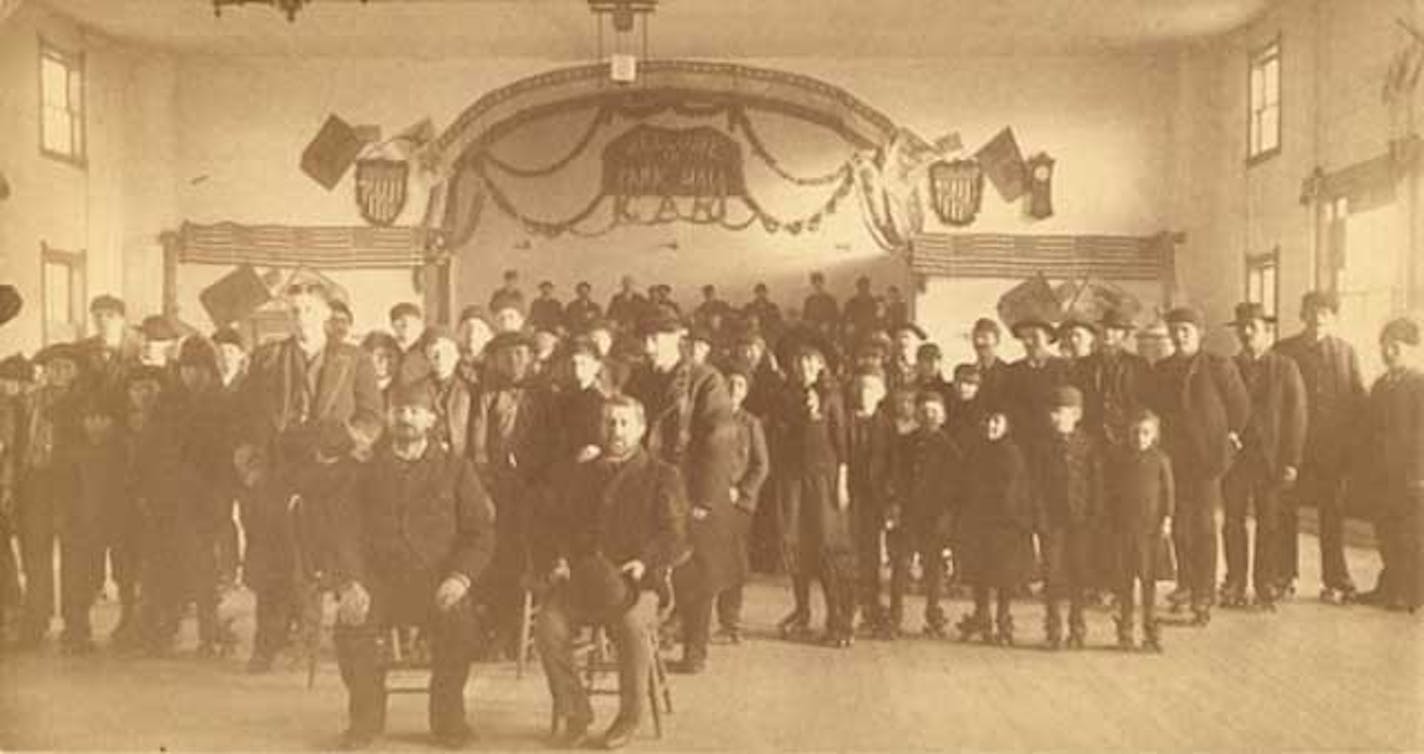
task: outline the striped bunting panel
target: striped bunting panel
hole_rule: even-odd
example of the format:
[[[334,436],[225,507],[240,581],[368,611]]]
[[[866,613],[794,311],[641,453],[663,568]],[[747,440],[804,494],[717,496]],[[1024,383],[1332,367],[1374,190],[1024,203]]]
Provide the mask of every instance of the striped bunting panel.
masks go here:
[[[1071,278],[1089,276],[1109,280],[1171,280],[1173,245],[1164,235],[1150,236],[963,234],[926,234],[914,237],[911,246],[911,267],[916,274],[974,278],[1025,278],[1040,272],[1051,278]]]
[[[224,223],[205,225],[185,223],[182,229],[178,262],[198,264],[229,265],[246,264],[283,267],[304,266],[325,270],[403,268],[420,266],[426,262],[429,230],[419,227],[366,227],[251,225]]]

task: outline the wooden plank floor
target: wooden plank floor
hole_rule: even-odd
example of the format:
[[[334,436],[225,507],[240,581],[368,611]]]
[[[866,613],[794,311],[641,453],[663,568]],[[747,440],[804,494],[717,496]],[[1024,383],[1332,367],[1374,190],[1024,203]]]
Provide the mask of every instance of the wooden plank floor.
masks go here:
[[[1370,609],[1330,607],[1314,602],[1316,542],[1303,536],[1302,596],[1273,615],[1219,611],[1210,628],[1171,628],[1161,657],[1112,651],[1113,626],[1107,613],[1090,613],[1091,647],[1083,652],[1053,654],[1038,649],[1042,611],[1028,602],[1015,609],[1023,648],[1007,649],[915,638],[889,643],[862,641],[846,653],[771,639],[773,625],[787,608],[786,587],[774,581],[759,582],[749,589],[747,615],[753,637],[739,647],[714,647],[710,671],[696,678],[674,678],[677,709],[661,742],[644,735],[633,748],[647,750],[945,751],[1165,751],[1376,751],[1424,749],[1424,619]],[[323,665],[316,690],[307,691],[300,667],[256,678],[242,673],[242,657],[218,661],[63,657],[53,652],[0,658],[0,749],[306,750],[330,747],[344,722],[344,693],[332,662]],[[482,750],[542,748],[548,712],[547,692],[538,669],[519,681],[507,665],[481,666],[466,693]],[[423,749],[423,701],[396,697],[391,703],[389,749]],[[1353,549],[1349,556],[1358,581],[1371,584],[1378,564],[1372,553]],[[602,724],[612,715],[612,699],[598,701]],[[917,630],[919,603],[913,603],[908,629]],[[112,620],[112,607],[104,606],[101,626]],[[949,610],[955,618],[967,607],[957,602]],[[250,613],[238,625],[247,635]]]

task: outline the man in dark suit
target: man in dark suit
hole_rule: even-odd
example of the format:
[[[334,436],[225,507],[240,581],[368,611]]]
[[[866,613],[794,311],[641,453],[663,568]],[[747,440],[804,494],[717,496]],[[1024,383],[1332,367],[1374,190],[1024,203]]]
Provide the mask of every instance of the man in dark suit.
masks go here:
[[[987,404],[994,402],[1003,382],[1003,377],[1009,363],[999,356],[998,351],[1002,337],[1002,332],[998,322],[988,318],[981,318],[976,320],[971,329],[971,342],[975,355],[975,365],[980,377],[980,386],[979,396],[982,403]]]
[[[1349,464],[1350,448],[1365,402],[1365,392],[1357,355],[1351,345],[1333,334],[1338,308],[1338,298],[1331,292],[1311,291],[1302,297],[1301,318],[1305,326],[1303,332],[1278,342],[1276,349],[1296,362],[1304,384],[1309,412],[1305,449],[1295,494],[1283,501],[1282,547],[1278,588],[1290,594],[1298,567],[1296,510],[1298,505],[1315,506],[1319,515],[1321,564],[1323,585],[1321,599],[1332,604],[1348,601],[1356,590],[1344,557],[1344,513],[1343,492]]]
[[[818,271],[811,274],[810,279],[812,293],[805,298],[801,315],[802,321],[814,328],[821,336],[833,341],[837,340],[840,311],[839,306],[835,298],[825,290],[825,278],[823,273]]]
[[[779,337],[783,325],[781,309],[769,297],[768,288],[765,283],[757,283],[754,287],[754,299],[742,308],[742,315],[749,320],[748,326],[754,328],[765,337],[773,341]],[[754,325],[750,323],[751,319],[755,321]]]
[[[554,284],[547,280],[541,282],[538,287],[539,296],[530,301],[528,321],[530,328],[536,330],[546,330],[550,332],[557,332],[565,325],[565,311],[561,302],[553,296]]]
[[[1360,598],[1365,601],[1393,610],[1416,612],[1424,603],[1424,558],[1420,558],[1424,542],[1424,374],[1421,370],[1421,329],[1413,318],[1400,318],[1385,324],[1380,337],[1381,355],[1387,370],[1376,382],[1369,397],[1365,455],[1370,484],[1379,497],[1374,518],[1382,566],[1375,589]]]
[[[557,742],[563,748],[580,748],[588,744],[593,713],[572,654],[573,639],[579,626],[602,623],[614,644],[619,667],[619,714],[601,739],[603,749],[626,747],[642,721],[652,659],[647,631],[654,618],[657,600],[641,593],[655,586],[685,553],[688,506],[682,477],[676,466],[663,461],[641,446],[647,424],[642,405],[630,398],[621,396],[610,399],[603,407],[600,457],[576,464],[566,478],[559,497],[555,535],[544,553],[552,589],[541,607],[536,624],[536,640],[562,733]]]
[[[575,290],[575,298],[567,304],[564,310],[564,324],[570,333],[576,334],[584,332],[590,325],[602,317],[601,307],[591,299],[591,285],[586,281],[577,283]]]
[[[1280,495],[1297,481],[1307,430],[1306,390],[1294,361],[1270,349],[1271,325],[1274,321],[1259,303],[1238,304],[1234,323],[1243,350],[1234,359],[1251,402],[1250,419],[1241,437],[1242,447],[1225,478],[1223,486],[1225,506],[1222,533],[1227,572],[1221,591],[1222,605],[1232,607],[1244,606],[1249,561],[1254,560],[1251,576],[1257,603],[1268,610],[1274,606],[1281,562]],[[1248,558],[1246,516],[1248,507],[1255,508],[1255,557]]]
[[[469,457],[471,417],[473,400],[469,386],[459,375],[460,351],[453,334],[444,329],[434,328],[430,332],[425,350],[425,357],[431,365],[431,371],[426,380],[435,399],[436,422],[432,429],[432,438],[453,454],[460,457]]]
[[[399,350],[393,371],[392,385],[398,386],[413,384],[429,376],[430,364],[425,354],[425,348],[428,343],[428,329],[423,313],[415,303],[402,302],[393,306],[389,313],[389,321]]]
[[[631,376],[625,391],[644,405],[647,421],[646,446],[654,456],[679,468],[686,481],[691,510],[688,528],[693,551],[692,559],[675,574],[678,608],[684,627],[684,658],[673,669],[694,674],[704,669],[714,597],[734,581],[740,559],[733,524],[740,513],[734,510],[728,491],[733,487],[735,427],[731,402],[722,376],[710,366],[695,365],[683,357],[682,342],[687,330],[673,313],[665,311],[644,320],[639,327],[648,361]]]
[[[1014,323],[1012,333],[1023,345],[1025,357],[1006,366],[999,387],[991,393],[992,410],[1004,411],[1008,415],[1015,440],[1032,465],[1038,449],[1047,444],[1053,434],[1048,420],[1056,388],[1069,384],[1068,362],[1054,354],[1052,347],[1058,338],[1054,326],[1041,318],[1028,318]]]
[[[883,301],[871,292],[871,281],[867,276],[860,276],[856,282],[856,293],[845,302],[843,313],[843,333],[847,342],[855,342],[883,326],[884,322]]]
[[[1200,340],[1205,320],[1200,312],[1187,306],[1170,309],[1165,318],[1176,352],[1158,365],[1155,403],[1164,425],[1164,448],[1172,461],[1176,485],[1176,509],[1173,514],[1173,537],[1178,559],[1178,591],[1173,599],[1176,603],[1190,602],[1197,626],[1208,624],[1215,591],[1217,548],[1214,514],[1221,503],[1221,481],[1234,451],[1241,447],[1240,438],[1249,417],[1250,401],[1235,365],[1226,357],[1204,351]]]
[[[325,326],[330,313],[328,291],[319,284],[298,284],[286,292],[295,325],[293,336],[261,346],[254,353],[240,400],[243,426],[238,429],[243,440],[233,457],[250,458],[258,448],[261,456],[271,460],[274,483],[263,488],[264,494],[247,496],[244,521],[264,522],[249,529],[248,579],[257,596],[257,627],[250,670],[261,673],[270,669],[276,654],[285,643],[296,599],[290,566],[290,538],[285,532],[285,510],[292,482],[301,466],[314,462],[316,429],[322,421],[342,422],[348,427],[358,448],[370,449],[383,429],[381,413],[382,400],[370,356],[354,345],[330,341]]]
[[[363,472],[353,500],[328,502],[348,507],[344,515],[330,518],[342,525],[331,551],[329,577],[338,585],[339,607],[335,639],[339,666],[348,691],[350,724],[342,743],[348,749],[367,748],[384,730],[386,708],[385,670],[378,643],[396,627],[419,626],[430,646],[429,722],[432,734],[447,748],[461,748],[472,736],[465,715],[464,693],[478,628],[468,592],[491,560],[494,548],[494,509],[467,460],[451,453],[429,435],[436,419],[434,397],[427,383],[397,388],[392,397],[391,442],[383,445]]]

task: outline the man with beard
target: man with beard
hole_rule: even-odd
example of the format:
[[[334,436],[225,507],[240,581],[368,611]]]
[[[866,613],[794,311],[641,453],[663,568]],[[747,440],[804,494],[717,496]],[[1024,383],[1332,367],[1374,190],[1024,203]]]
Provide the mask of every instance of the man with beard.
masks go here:
[[[371,358],[355,346],[329,340],[325,326],[330,314],[329,293],[320,283],[292,285],[285,294],[296,327],[293,336],[261,346],[254,352],[242,399],[244,425],[239,429],[243,442],[234,453],[234,460],[260,455],[271,460],[273,483],[261,486],[262,494],[246,495],[244,520],[249,546],[247,583],[257,595],[257,625],[250,671],[270,671],[276,654],[286,642],[296,600],[290,537],[283,534],[286,506],[297,467],[312,462],[317,428],[324,420],[344,423],[358,445],[372,446],[382,431],[381,399]]]
[[[734,510],[730,496],[735,429],[730,399],[722,376],[712,367],[694,365],[682,355],[686,328],[673,312],[663,311],[641,322],[640,330],[648,363],[632,374],[626,392],[645,406],[648,430],[646,445],[654,456],[679,468],[686,480],[691,510],[688,528],[693,551],[692,560],[675,573],[678,609],[683,623],[684,657],[673,668],[679,672],[698,673],[705,667],[714,596],[732,583],[739,561],[733,516],[743,515]]]
[[[469,593],[491,560],[496,542],[493,508],[468,461],[450,452],[429,436],[437,415],[428,383],[400,387],[392,397],[390,438],[365,469],[345,520],[360,523],[340,530],[331,553],[329,577],[338,585],[338,625],[336,636],[338,662],[348,691],[350,723],[341,743],[348,749],[366,748],[384,731],[386,707],[385,670],[379,657],[379,641],[395,627],[418,626],[430,642],[429,726],[438,743],[455,750],[473,737],[465,716],[464,694],[478,628]]]
[[[647,629],[654,617],[657,600],[643,593],[654,587],[685,552],[688,507],[682,478],[677,468],[642,447],[647,424],[642,405],[621,395],[604,403],[599,457],[576,464],[563,485],[553,541],[549,541],[547,571],[551,589],[539,613],[534,633],[562,733],[554,743],[562,748],[582,748],[591,742],[588,732],[594,714],[571,650],[576,629],[589,624],[603,624],[615,647],[619,671],[619,714],[599,742],[605,750],[625,747],[639,728],[645,708],[652,657]]]
[[[545,484],[554,446],[548,394],[532,386],[533,347],[527,334],[510,332],[497,335],[487,346],[485,382],[472,407],[470,443],[471,458],[496,508],[497,543],[492,561],[476,591],[490,605],[497,650],[512,652],[518,640],[522,596],[521,579],[529,570],[528,533]]]

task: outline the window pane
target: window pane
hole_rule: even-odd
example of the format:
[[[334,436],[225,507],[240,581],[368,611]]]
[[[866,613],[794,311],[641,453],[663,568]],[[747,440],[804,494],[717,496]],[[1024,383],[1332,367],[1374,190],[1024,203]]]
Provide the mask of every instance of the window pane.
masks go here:
[[[41,63],[42,102],[46,105],[63,107],[67,104],[68,86],[68,73],[66,68],[60,61],[48,56],[41,56]]]
[[[45,282],[45,319],[50,322],[69,323],[72,311],[70,296],[71,291],[70,271],[67,265],[46,261],[44,270]]]
[[[1253,113],[1257,112],[1261,109],[1263,101],[1264,91],[1263,71],[1258,67],[1253,65],[1251,70],[1250,77],[1249,111]]]
[[[1280,62],[1278,58],[1273,58],[1265,63],[1263,73],[1264,85],[1263,102],[1267,104],[1274,104],[1280,101]]]
[[[69,71],[68,82],[67,102],[68,108],[71,112],[77,113],[82,111],[83,95],[83,79],[82,72],[76,67]]]
[[[1258,269],[1250,267],[1247,272],[1247,302],[1255,302],[1259,300],[1260,277]]]
[[[71,154],[73,146],[72,140],[71,121],[69,114],[62,110],[47,107],[44,111],[43,122],[43,143],[46,150],[57,153],[67,155]]]
[[[1248,153],[1253,156],[1261,152],[1261,123],[1259,114],[1251,114],[1249,121],[1248,148]]]
[[[1261,113],[1259,152],[1263,152],[1278,148],[1280,137],[1279,106],[1272,106]]]
[[[1262,273],[1262,295],[1261,300],[1267,313],[1273,316],[1276,314],[1277,301],[1275,296],[1277,268],[1273,265],[1264,269]]]

